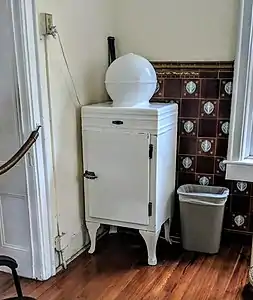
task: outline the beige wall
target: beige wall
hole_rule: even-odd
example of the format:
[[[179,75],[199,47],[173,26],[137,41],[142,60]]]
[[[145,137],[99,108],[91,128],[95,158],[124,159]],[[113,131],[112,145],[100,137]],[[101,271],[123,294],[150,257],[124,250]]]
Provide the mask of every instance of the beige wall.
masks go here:
[[[80,183],[81,173],[81,164],[80,145],[81,137],[80,133],[79,112],[75,107],[75,97],[69,76],[63,59],[58,41],[49,37],[47,44],[50,102],[51,108],[53,137],[56,192],[56,200],[54,206],[54,210],[58,215],[61,233],[65,233],[64,242],[70,245],[65,252],[66,258],[72,257],[82,246],[86,237],[82,233],[84,220],[83,199]],[[104,73],[107,66],[107,37],[110,32],[110,13],[107,1],[101,0],[37,0],[37,12],[47,12],[53,14],[55,24],[61,36],[67,57],[77,88],[81,103],[85,104],[95,101],[105,100],[104,81]],[[46,60],[44,43],[42,39],[39,43],[41,70],[44,75]],[[56,233],[56,221],[53,227]],[[46,80],[44,76],[44,85]]]
[[[120,53],[135,52],[154,60],[229,60],[234,58],[236,17],[238,0],[126,0],[37,0],[37,13],[44,12],[53,13],[54,21],[61,36],[80,99],[81,103],[84,104],[105,99],[104,80],[104,73],[107,66],[107,46],[106,37],[110,34],[115,35]],[[86,237],[83,233],[84,214],[83,205],[83,199],[80,182],[81,172],[80,122],[79,113],[74,104],[75,98],[72,85],[64,63],[58,41],[50,37],[47,42],[48,57],[45,56],[45,47],[43,39],[39,42],[40,58],[43,87],[44,93],[48,89],[50,95],[51,117],[53,137],[53,150],[55,189],[54,214],[58,216],[61,233],[65,233],[64,242],[69,245],[65,252],[67,259],[77,252],[84,244]],[[49,86],[45,83],[48,75]],[[57,230],[55,221],[54,226],[55,234]]]
[[[114,0],[114,33],[117,38],[117,43],[120,54],[132,52],[142,55],[152,60],[172,60],[191,61],[206,60],[210,61],[215,60],[233,60],[235,56],[236,24],[239,4],[240,0],[132,0],[122,1],[118,0]]]

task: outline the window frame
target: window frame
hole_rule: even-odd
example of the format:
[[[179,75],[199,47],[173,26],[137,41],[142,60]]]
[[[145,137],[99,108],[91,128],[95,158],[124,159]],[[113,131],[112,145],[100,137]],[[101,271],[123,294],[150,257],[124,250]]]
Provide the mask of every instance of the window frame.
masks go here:
[[[234,180],[247,181],[253,182],[253,153],[251,153],[253,138],[253,0],[241,0],[241,5],[238,32],[238,39],[233,86],[232,103],[230,121],[230,128],[228,150],[227,160],[225,161],[226,165],[226,179]]]

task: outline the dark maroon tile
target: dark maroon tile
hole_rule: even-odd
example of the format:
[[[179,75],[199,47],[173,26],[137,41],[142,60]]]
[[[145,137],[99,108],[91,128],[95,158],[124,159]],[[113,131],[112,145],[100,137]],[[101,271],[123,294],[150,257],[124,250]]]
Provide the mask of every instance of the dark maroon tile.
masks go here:
[[[250,217],[250,222],[249,220],[250,224],[250,229],[249,229],[252,234],[253,230],[253,214],[252,214],[248,217]]]
[[[157,90],[153,97],[154,98],[160,98],[164,97],[164,80],[162,79],[158,79],[157,86]]]
[[[225,118],[229,119],[230,118],[231,108],[231,101],[229,100],[220,100],[219,103],[219,118]]]
[[[182,136],[197,136],[198,128],[198,120],[196,119],[180,119],[179,122],[179,134]]]
[[[186,117],[189,118],[197,118],[199,113],[199,100],[197,99],[182,99],[181,111],[181,115],[180,116],[184,118]]]
[[[234,73],[231,71],[219,71],[219,78],[224,79],[224,78],[227,79],[233,79]]]
[[[164,96],[170,98],[181,98],[181,92],[182,80],[180,79],[165,79],[164,84]]]
[[[176,180],[175,183],[177,188],[178,186],[178,182],[179,178],[178,177],[179,173],[177,169],[176,171]]]
[[[183,80],[183,84],[182,97],[189,98],[198,98],[200,94],[200,80],[192,79],[188,79],[190,80]]]
[[[181,135],[177,134],[177,153],[179,153],[180,137],[180,136]]]
[[[200,103],[200,116],[203,117],[208,118],[212,118],[217,117],[218,108],[218,104],[217,100],[201,100]]]
[[[215,151],[215,139],[209,138],[198,138],[197,145],[197,151],[198,155],[210,156],[214,155]]]
[[[230,230],[232,229],[231,222],[232,219],[232,215],[229,209],[225,209],[224,214],[223,224],[223,228],[228,229],[226,230]]]
[[[221,80],[220,94],[220,98],[223,99],[231,99],[232,95],[233,84],[232,83],[232,79],[223,79],[225,80]]]
[[[193,137],[181,137],[180,139],[179,150],[179,154],[192,155],[196,155],[196,149],[197,139]]]
[[[250,200],[250,213],[253,214],[253,197],[251,197]],[[252,219],[252,221],[253,221],[253,220]]]
[[[196,167],[196,160],[195,156],[179,155],[178,160],[178,170],[182,172],[186,172],[195,173]]]
[[[231,193],[235,195],[241,195],[250,196],[251,192],[251,186],[252,184],[248,182],[238,181],[233,181],[232,188],[232,189]]]
[[[223,163],[224,159],[225,158],[215,157],[215,174],[219,174],[220,175],[224,174],[225,176],[226,169],[226,165]]]
[[[215,119],[200,119],[199,122],[199,129],[198,136],[201,137],[216,137],[217,125],[217,120]]]
[[[215,158],[211,157],[198,156],[197,158],[197,162],[196,171],[197,173],[212,174],[214,173],[214,159]]]
[[[230,194],[231,194],[232,186],[232,182],[228,180],[225,179],[225,174],[221,174],[219,175],[215,175],[214,178],[214,185],[222,187],[225,187],[229,189],[230,190]]]
[[[216,71],[200,71],[200,76],[198,77],[203,78],[214,78],[212,79],[218,78],[218,72]]]
[[[178,179],[178,186],[180,186],[186,184],[194,184],[195,182],[195,174],[187,173],[183,172],[179,172]]]
[[[236,212],[232,212],[231,215],[231,228],[235,230],[248,231],[249,229],[249,215],[247,214],[241,214]]]
[[[231,211],[231,196],[229,196],[225,204],[225,213],[230,213]]]
[[[196,183],[202,185],[213,185],[214,180],[214,176],[209,174],[196,174]]]
[[[227,157],[228,140],[228,139],[223,138],[219,138],[217,139],[216,152],[216,156]]]
[[[220,80],[214,79],[203,79],[201,85],[201,98],[208,99],[218,99],[219,97],[219,92]]]
[[[217,133],[219,137],[229,138],[228,137],[229,133],[229,120],[219,120],[218,123],[218,131]]]
[[[243,214],[248,214],[250,210],[250,197],[244,196],[236,196],[234,194],[231,198],[231,208],[232,212],[235,212]]]

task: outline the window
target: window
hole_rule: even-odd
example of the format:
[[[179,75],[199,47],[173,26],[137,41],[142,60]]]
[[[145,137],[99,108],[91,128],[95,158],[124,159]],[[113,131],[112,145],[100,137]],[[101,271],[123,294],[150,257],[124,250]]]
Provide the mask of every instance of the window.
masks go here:
[[[235,68],[234,83],[231,114],[230,127],[230,132],[227,162],[226,160],[227,168],[226,175],[227,179],[253,182],[253,0],[242,0],[239,24],[237,54],[235,62]]]

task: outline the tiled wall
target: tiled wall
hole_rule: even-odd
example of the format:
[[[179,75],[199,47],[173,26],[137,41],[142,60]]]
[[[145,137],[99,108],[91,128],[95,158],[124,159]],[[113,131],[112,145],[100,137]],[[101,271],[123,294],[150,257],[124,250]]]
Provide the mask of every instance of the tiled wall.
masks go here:
[[[237,231],[245,233],[253,232],[253,188],[252,184],[243,182],[231,182],[225,180],[225,166],[223,162],[227,155],[230,109],[231,105],[233,70],[233,62],[210,62],[206,63],[164,62],[154,63],[157,72],[159,83],[159,89],[152,100],[156,102],[175,102],[179,104],[177,167],[177,186],[188,183],[196,183],[206,185],[216,185],[229,187],[231,194],[225,208],[224,229],[232,231]],[[177,205],[173,226],[173,231],[174,235],[180,234],[179,217],[179,210]]]

